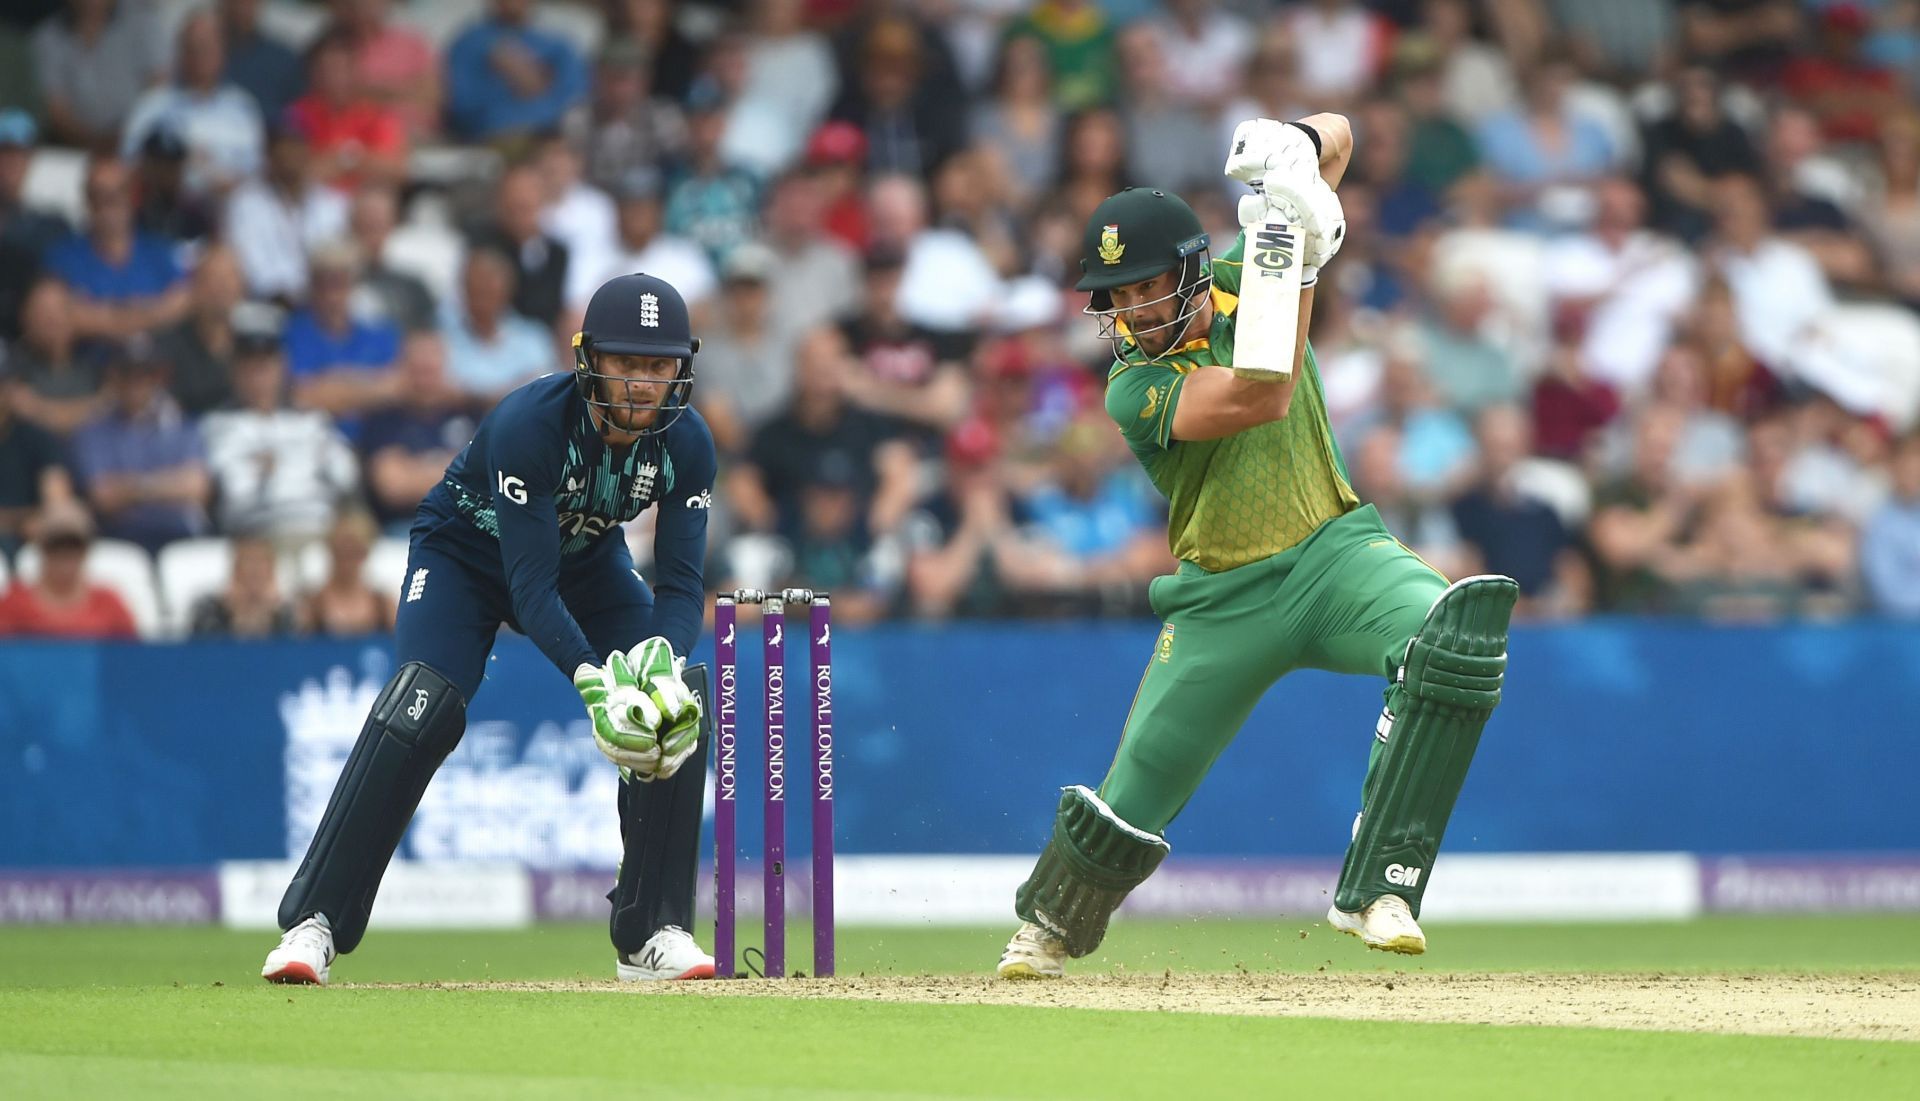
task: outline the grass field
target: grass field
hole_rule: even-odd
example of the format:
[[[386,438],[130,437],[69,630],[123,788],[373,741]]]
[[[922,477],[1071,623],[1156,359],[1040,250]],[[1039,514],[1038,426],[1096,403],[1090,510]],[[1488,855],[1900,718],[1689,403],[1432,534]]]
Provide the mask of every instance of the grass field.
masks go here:
[[[1920,972],[1920,922],[1908,918],[1717,919],[1682,924],[1433,927],[1433,952],[1416,960],[1370,954],[1314,922],[1123,923],[1069,983],[1012,987],[971,978],[991,964],[1008,930],[842,929],[840,974],[866,981],[688,984],[674,990],[613,988],[603,929],[568,925],[489,934],[380,932],[335,968],[333,989],[272,988],[253,977],[271,937],[209,929],[14,928],[0,931],[0,1098],[244,1096],[862,1098],[1192,1098],[1338,1095],[1441,1097],[1911,1097],[1920,1078],[1920,1043],[1692,1031],[1688,1022],[1738,995],[1784,1023],[1841,1011],[1855,1033],[1884,1026],[1910,1039]],[[1263,1015],[1279,1011],[1391,1017],[1398,998],[1501,1000],[1544,1007],[1543,1021],[1585,987],[1590,1023],[1633,1026],[1581,1028]],[[1645,1007],[1671,1002],[1674,1030],[1649,1030]],[[1841,1010],[1814,1002],[1830,994],[1847,1002]]]

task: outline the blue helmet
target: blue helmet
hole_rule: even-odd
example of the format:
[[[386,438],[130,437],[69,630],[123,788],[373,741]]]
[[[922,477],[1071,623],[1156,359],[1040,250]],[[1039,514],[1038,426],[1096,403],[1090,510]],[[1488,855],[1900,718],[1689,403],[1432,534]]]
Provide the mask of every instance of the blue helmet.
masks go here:
[[[576,384],[583,400],[604,413],[617,405],[635,410],[656,410],[654,421],[642,434],[662,432],[688,408],[694,375],[692,361],[701,341],[691,334],[688,310],[680,293],[664,280],[640,272],[616,277],[602,285],[591,297],[580,332],[574,338]],[[599,353],[677,358],[682,368],[658,406],[611,401],[599,384],[603,380],[617,383],[624,381],[596,370]]]

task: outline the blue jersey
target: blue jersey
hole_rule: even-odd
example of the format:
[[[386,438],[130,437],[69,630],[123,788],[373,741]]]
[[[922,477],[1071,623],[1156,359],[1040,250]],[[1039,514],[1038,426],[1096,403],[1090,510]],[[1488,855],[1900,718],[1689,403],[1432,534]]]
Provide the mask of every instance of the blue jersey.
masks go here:
[[[704,615],[705,590],[702,572],[717,459],[711,433],[698,413],[688,408],[663,432],[645,436],[623,449],[605,444],[570,373],[540,377],[508,394],[480,423],[473,438],[422,503],[421,516],[436,539],[452,540],[469,564],[497,569],[508,590],[516,623],[560,669],[569,673],[581,663],[601,661],[559,596],[560,572],[622,542],[621,526],[657,504],[654,557],[655,630],[684,655],[694,646]]]

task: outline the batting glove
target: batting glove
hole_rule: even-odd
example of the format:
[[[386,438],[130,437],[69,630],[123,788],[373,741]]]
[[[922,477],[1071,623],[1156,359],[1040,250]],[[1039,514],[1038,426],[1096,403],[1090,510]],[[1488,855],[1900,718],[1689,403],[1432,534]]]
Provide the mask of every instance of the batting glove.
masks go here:
[[[1299,185],[1270,179],[1260,193],[1240,198],[1238,214],[1243,228],[1275,219],[1300,226],[1302,233],[1302,287],[1312,286],[1317,280],[1318,271],[1336,255],[1344,240],[1345,221],[1343,208],[1337,195],[1316,173],[1309,182]]]
[[[684,684],[685,659],[675,655],[670,642],[662,637],[654,637],[639,644],[628,653],[628,660],[645,693],[661,715],[658,729],[661,758],[653,775],[640,777],[646,779],[671,777],[696,748],[703,714],[702,703],[698,694]]]
[[[627,655],[617,651],[610,654],[605,667],[582,663],[573,674],[573,683],[588,711],[596,744],[609,759],[629,774],[651,779],[662,763],[662,748],[659,736],[662,714],[658,704],[644,690]]]
[[[1236,127],[1224,169],[1224,175],[1257,188],[1273,182],[1301,183],[1310,178],[1318,178],[1319,155],[1310,137],[1299,127],[1274,119],[1256,118],[1243,121]]]

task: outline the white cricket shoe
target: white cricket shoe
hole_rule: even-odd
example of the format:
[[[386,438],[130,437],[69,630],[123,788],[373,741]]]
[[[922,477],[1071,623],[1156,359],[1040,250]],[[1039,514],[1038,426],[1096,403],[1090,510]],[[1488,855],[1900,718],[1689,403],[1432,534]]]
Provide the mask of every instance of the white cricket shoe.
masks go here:
[[[715,959],[700,948],[689,933],[679,927],[670,925],[663,928],[649,939],[639,952],[619,955],[617,959],[616,974],[619,981],[628,982],[672,980],[712,979],[715,974]]]
[[[332,931],[324,915],[317,914],[302,921],[284,933],[278,946],[268,954],[261,972],[263,978],[275,983],[325,985],[328,981],[329,968],[336,955]]]
[[[1068,956],[1067,948],[1062,940],[1038,925],[1029,922],[1023,924],[1010,941],[997,967],[997,973],[1001,978],[1016,979],[1058,978],[1064,976],[1064,964]]]
[[[1381,896],[1356,914],[1330,907],[1327,920],[1334,929],[1360,938],[1368,948],[1410,955],[1423,954],[1426,947],[1426,938],[1412,914],[1406,901],[1397,895],[1388,894]]]

